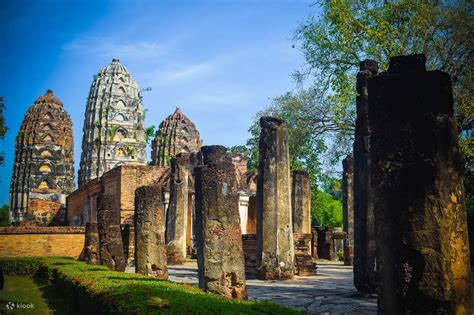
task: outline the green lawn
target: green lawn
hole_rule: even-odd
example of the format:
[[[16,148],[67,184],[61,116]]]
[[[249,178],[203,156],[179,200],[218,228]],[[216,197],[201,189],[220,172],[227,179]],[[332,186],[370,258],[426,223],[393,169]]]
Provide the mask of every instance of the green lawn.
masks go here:
[[[214,294],[205,292],[194,286],[154,279],[146,276],[112,271],[103,266],[93,266],[67,258],[49,257],[23,258],[10,258],[0,257],[0,264],[3,268],[6,275],[6,289],[0,296],[1,301],[10,301],[25,303],[33,303],[35,308],[28,313],[23,309],[16,314],[69,314],[73,312],[79,314],[191,314],[301,314],[300,311],[264,301],[246,301],[226,299]],[[1,303],[0,314],[5,308],[5,303]],[[66,305],[70,308],[65,310]]]
[[[0,290],[0,313],[13,314],[55,314],[67,314],[70,312],[65,307],[67,306],[62,299],[55,294],[50,285],[37,285],[31,277],[25,276],[5,275],[5,285],[3,290]],[[13,311],[6,308],[8,302],[13,302],[8,305],[14,305]],[[17,308],[18,303],[28,306],[32,306],[32,308],[24,307]]]

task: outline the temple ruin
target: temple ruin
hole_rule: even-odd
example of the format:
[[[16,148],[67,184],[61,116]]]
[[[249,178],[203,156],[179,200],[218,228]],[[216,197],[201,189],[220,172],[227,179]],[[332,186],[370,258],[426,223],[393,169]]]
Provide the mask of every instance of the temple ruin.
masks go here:
[[[83,186],[92,179],[99,178],[106,172],[118,166],[127,164],[146,165],[146,144],[144,120],[144,108],[141,101],[140,91],[137,83],[126,68],[117,59],[113,59],[111,64],[105,67],[95,76],[88,96],[83,129],[82,151],[78,176],[79,187]]]
[[[289,157],[286,123],[282,120],[272,117],[261,117],[260,122],[261,129],[259,147],[259,169],[257,185],[257,276],[261,279],[291,279],[294,275],[294,251],[291,200],[291,191]]]
[[[378,287],[378,311],[383,314],[469,314],[471,279],[465,205],[463,191],[463,159],[458,142],[458,133],[453,112],[453,101],[451,79],[448,74],[440,71],[425,71],[425,55],[391,57],[388,72],[373,77],[368,83],[368,115],[372,132],[370,140],[370,174],[373,196],[377,242],[377,272],[380,279]]]
[[[344,241],[344,265],[353,265],[354,253],[354,184],[353,185],[354,178],[354,164],[353,155],[349,154],[343,161],[342,195],[343,199],[343,229],[346,234]]]
[[[199,133],[194,124],[179,108],[176,108],[175,112],[169,116],[160,124],[158,129],[152,142],[152,164],[160,166],[169,166],[172,158],[179,153],[189,153],[198,152],[202,144]]]
[[[222,146],[203,146],[201,150],[203,157],[203,165],[196,168],[196,229],[199,283],[199,287],[230,298],[247,298],[245,282],[245,274],[244,255],[242,247],[242,238],[238,206],[239,196],[237,186],[234,166],[226,148]]]
[[[157,186],[143,186],[136,189],[135,200],[135,218],[134,227],[135,231],[140,231],[135,236],[135,268],[136,272],[162,279],[168,279],[166,248],[165,243],[165,213],[161,198],[161,187]]]
[[[45,226],[50,225],[65,225],[67,221],[65,216],[66,204],[66,197],[75,189],[74,178],[74,145],[71,120],[69,115],[65,110],[60,99],[53,95],[52,91],[48,90],[45,95],[39,97],[26,113],[16,139],[15,157],[10,187],[10,217],[13,224],[27,223]]]

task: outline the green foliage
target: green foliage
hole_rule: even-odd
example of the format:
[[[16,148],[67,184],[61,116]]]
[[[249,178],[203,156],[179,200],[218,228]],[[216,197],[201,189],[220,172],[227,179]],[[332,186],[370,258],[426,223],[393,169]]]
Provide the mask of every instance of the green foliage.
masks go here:
[[[255,150],[245,145],[235,145],[230,148],[231,152],[244,154],[243,155],[248,159],[247,164],[248,171],[249,170],[256,170],[258,167],[258,157],[256,159],[255,154],[258,156],[258,148]]]
[[[0,208],[0,226],[9,226],[9,205],[5,204]]]
[[[312,210],[312,221],[313,225],[319,226],[330,227],[342,227],[342,202],[339,200],[333,199],[333,197],[329,194],[319,190],[312,190],[311,194]],[[313,212],[313,204],[315,207]]]
[[[355,117],[355,80],[359,62],[365,59],[372,59],[378,62],[382,70],[387,69],[389,58],[393,56],[417,53],[424,53],[427,57],[427,68],[444,70],[452,76],[455,102],[455,111],[460,130],[471,128],[474,114],[473,97],[473,63],[472,52],[474,41],[471,31],[474,27],[474,21],[470,1],[457,0],[453,1],[428,1],[408,0],[390,1],[374,0],[368,1],[320,0],[321,14],[317,16],[312,16],[296,29],[295,39],[306,60],[306,67],[295,73],[295,78],[300,82],[311,81],[312,85],[305,93],[313,96],[316,107],[307,109],[309,119],[305,123],[311,123],[312,134],[319,135],[332,145],[331,152],[331,162],[338,163],[340,158],[348,153],[351,149]]]
[[[106,314],[143,314],[148,313],[191,314],[301,314],[298,311],[268,302],[244,301],[226,299],[214,294],[202,292],[198,287],[159,280],[141,275],[111,271],[107,267],[90,265],[67,258],[46,257],[24,258],[12,258],[0,257],[0,263],[6,274],[24,274],[26,270],[38,281],[51,283],[56,291],[60,292],[66,301],[77,313],[92,314],[100,312]]]
[[[155,135],[155,130],[156,128],[153,124],[145,129],[146,143],[149,144],[152,139],[153,139]]]

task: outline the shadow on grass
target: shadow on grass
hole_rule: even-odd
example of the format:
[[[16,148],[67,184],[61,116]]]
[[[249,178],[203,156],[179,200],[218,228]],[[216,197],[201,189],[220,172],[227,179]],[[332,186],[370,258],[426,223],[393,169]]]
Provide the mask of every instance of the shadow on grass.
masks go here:
[[[39,289],[42,291],[42,295],[46,300],[49,307],[53,310],[53,314],[62,314],[66,315],[75,314],[75,313],[71,307],[72,307],[67,301],[65,297],[63,296],[55,289],[53,285],[49,284],[38,284]]]

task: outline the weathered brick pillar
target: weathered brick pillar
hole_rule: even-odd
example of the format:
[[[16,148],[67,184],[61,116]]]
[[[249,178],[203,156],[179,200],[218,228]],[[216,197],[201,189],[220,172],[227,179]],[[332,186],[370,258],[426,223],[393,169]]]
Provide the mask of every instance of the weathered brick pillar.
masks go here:
[[[89,264],[95,265],[99,264],[99,243],[98,230],[98,226],[97,222],[87,222],[85,228],[85,236],[84,257],[84,261]]]
[[[425,55],[410,55],[391,58],[388,72],[369,80],[369,118],[372,130],[370,155],[371,163],[371,182],[374,189],[374,198],[377,233],[377,265],[380,282],[378,289],[378,304],[380,314],[467,314],[471,288],[466,213],[463,192],[463,161],[458,142],[458,133],[453,113],[453,101],[450,75],[440,71],[425,71]]]
[[[262,279],[291,279],[294,275],[294,253],[290,183],[289,155],[286,123],[278,118],[270,117],[261,117],[260,122],[261,130],[259,146],[259,170],[257,184],[257,278]]]
[[[374,214],[374,206],[370,181],[369,167],[371,162],[369,157],[370,141],[370,137],[371,133],[368,116],[368,94],[367,90],[368,80],[378,73],[378,64],[374,61],[370,60],[366,60],[360,63],[360,70],[357,76],[357,91],[358,95],[356,101],[357,113],[354,144],[353,148],[354,160],[354,259],[354,284],[357,290],[364,294],[368,294],[375,293],[377,284],[375,254],[376,250],[375,237]]]
[[[317,259],[319,258],[318,253],[318,232],[317,228],[312,228],[311,234],[312,232],[311,247],[311,254],[313,258]]]
[[[334,260],[336,260],[336,255],[334,251],[334,230],[333,228],[329,228],[325,227],[327,228],[317,228],[318,234],[317,238],[318,242],[318,255],[319,259]]]
[[[136,272],[162,279],[168,279],[167,261],[164,231],[164,213],[163,204],[161,198],[161,187],[157,186],[143,186],[136,189],[135,194],[135,216],[134,220],[135,226],[135,266]]]
[[[170,198],[170,202],[167,213],[166,230],[166,240],[168,255],[168,263],[172,265],[183,264],[186,260],[186,243],[187,221],[189,203],[188,198],[189,154],[179,153],[171,161]]]
[[[229,298],[247,298],[245,279],[245,266],[238,206],[239,197],[233,164],[231,159],[226,153],[227,149],[222,146],[203,146],[201,150],[203,157],[204,165],[195,168],[196,236],[197,246],[199,285],[202,288]]]
[[[308,173],[305,171],[295,170],[297,171],[293,171],[292,190],[292,208],[293,216],[292,215],[293,222],[293,233],[311,234],[311,191],[309,177]]]
[[[353,192],[354,188],[353,186],[354,170],[354,164],[352,153],[343,160],[343,178],[342,182],[343,202],[343,229],[346,234],[344,241],[344,265],[353,265],[354,249],[354,196]]]
[[[100,264],[107,266],[113,270],[124,271],[126,266],[124,255],[121,233],[120,222],[120,211],[117,207],[114,196],[101,194],[97,199],[97,217],[98,225],[99,247]]]

